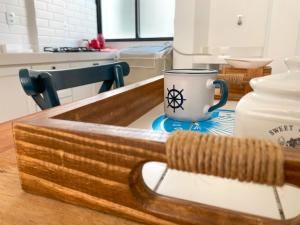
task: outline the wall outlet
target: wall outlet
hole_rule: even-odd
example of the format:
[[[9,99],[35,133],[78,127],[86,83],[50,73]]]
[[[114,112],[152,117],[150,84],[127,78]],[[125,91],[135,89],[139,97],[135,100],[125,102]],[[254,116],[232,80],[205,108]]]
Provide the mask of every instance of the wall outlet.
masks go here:
[[[6,12],[6,20],[8,25],[11,25],[16,24],[17,20],[16,18],[16,14],[13,12]]]

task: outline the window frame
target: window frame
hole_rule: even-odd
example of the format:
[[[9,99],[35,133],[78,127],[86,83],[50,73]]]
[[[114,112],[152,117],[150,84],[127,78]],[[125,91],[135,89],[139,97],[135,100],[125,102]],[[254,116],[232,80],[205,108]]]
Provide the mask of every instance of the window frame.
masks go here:
[[[172,37],[163,37],[147,38],[143,38],[139,37],[139,29],[140,25],[139,16],[139,0],[135,0],[135,38],[131,38],[115,39],[106,39],[106,41],[111,42],[121,42],[140,41],[173,41],[174,38]],[[101,4],[101,0],[96,0],[97,20],[97,27],[98,33],[102,33],[102,21]]]

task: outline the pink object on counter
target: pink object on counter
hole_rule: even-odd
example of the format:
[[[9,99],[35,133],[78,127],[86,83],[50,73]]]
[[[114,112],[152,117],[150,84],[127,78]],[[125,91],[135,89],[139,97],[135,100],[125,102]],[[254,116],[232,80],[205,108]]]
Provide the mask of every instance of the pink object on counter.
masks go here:
[[[98,40],[96,39],[92,39],[89,43],[89,47],[95,49],[100,49],[100,44]]]
[[[116,49],[110,48],[105,48],[100,50],[102,51],[100,52],[116,52],[120,50]]]
[[[100,45],[100,49],[105,49],[106,48],[105,44],[105,40],[103,34],[101,33],[99,33],[97,37],[97,41],[98,40]]]

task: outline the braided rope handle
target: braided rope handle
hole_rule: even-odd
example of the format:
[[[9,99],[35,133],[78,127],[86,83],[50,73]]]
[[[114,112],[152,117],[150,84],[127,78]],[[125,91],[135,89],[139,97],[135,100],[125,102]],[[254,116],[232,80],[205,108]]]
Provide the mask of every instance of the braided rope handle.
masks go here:
[[[166,145],[167,162],[169,167],[174,169],[197,173],[202,173],[226,178],[237,179],[240,181],[254,182],[264,184],[282,186],[284,183],[284,157],[281,147],[268,140],[261,140],[246,138],[245,139],[233,137],[208,135],[189,131],[175,131],[168,139]]]
[[[218,74],[217,79],[221,79],[227,81],[228,83],[235,84],[239,84],[241,85],[249,80],[245,79],[245,74]]]

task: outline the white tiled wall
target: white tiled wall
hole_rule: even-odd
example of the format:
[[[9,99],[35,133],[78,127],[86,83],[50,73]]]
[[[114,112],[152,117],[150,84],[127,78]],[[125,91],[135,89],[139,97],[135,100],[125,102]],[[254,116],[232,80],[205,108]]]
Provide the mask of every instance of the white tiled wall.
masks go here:
[[[26,47],[30,47],[29,34],[27,27],[28,25],[27,17],[27,13],[25,5],[25,0],[0,0],[0,43],[4,42],[10,45],[18,44]],[[16,20],[17,20],[16,24],[12,25],[8,25],[6,22],[6,18],[5,13],[9,11],[13,11],[16,15]]]
[[[40,47],[47,46],[78,46],[80,40],[85,39],[90,39],[96,37],[97,31],[96,6],[94,0],[35,0],[36,16],[37,27],[38,33],[38,38]]]
[[[41,48],[44,46],[78,46],[81,39],[90,39],[96,37],[97,31],[96,5],[94,0],[0,0],[0,44],[4,43],[12,45],[21,45],[24,49],[34,47]],[[15,12],[17,19],[17,23],[13,25],[9,25],[6,23],[5,12],[9,11]]]

